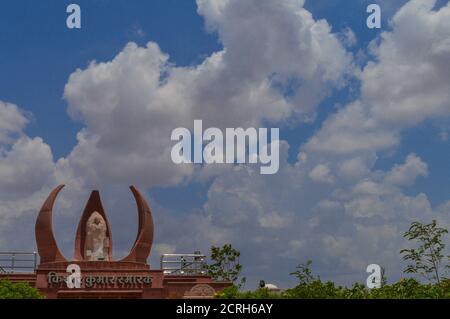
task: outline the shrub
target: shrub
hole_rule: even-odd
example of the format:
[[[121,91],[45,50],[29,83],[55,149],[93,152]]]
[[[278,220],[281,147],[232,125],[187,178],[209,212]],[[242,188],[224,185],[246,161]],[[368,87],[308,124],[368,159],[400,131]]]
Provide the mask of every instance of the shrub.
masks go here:
[[[261,288],[254,291],[249,291],[241,292],[238,286],[235,285],[228,287],[221,291],[216,294],[215,297],[217,299],[279,299],[283,296],[279,293],[275,293],[270,291],[266,288]]]
[[[0,299],[43,299],[43,295],[36,289],[32,287],[26,283],[13,283],[9,281],[5,280],[0,280]]]
[[[240,292],[238,286],[232,286],[225,289],[217,294],[215,298],[224,299],[319,299],[450,299],[450,281],[444,281],[439,284],[422,284],[414,279],[403,279],[396,283],[391,285],[386,285],[380,288],[370,290],[362,284],[355,284],[350,288],[337,286],[332,282],[323,282],[319,279],[306,283],[301,283],[295,287],[287,290],[281,293],[273,293],[266,289],[260,289],[253,291]]]

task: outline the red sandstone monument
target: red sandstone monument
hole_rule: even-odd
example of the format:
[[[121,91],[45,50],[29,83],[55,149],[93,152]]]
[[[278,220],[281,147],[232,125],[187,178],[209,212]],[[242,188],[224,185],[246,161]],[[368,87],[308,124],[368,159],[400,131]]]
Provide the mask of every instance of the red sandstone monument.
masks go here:
[[[112,232],[105,212],[98,191],[93,191],[87,203],[79,223],[76,235],[74,256],[73,260],[67,260],[60,251],[54,236],[52,222],[52,210],[57,197],[65,185],[61,185],[51,192],[41,209],[37,218],[35,230],[36,240],[40,262],[34,274],[18,274],[0,275],[15,281],[27,281],[38,289],[49,299],[96,298],[132,298],[139,299],[162,298],[212,298],[215,292],[227,287],[230,283],[220,282],[214,282],[208,275],[196,273],[183,275],[168,273],[161,269],[151,269],[147,261],[152,248],[154,229],[152,214],[148,204],[142,195],[134,186],[130,187],[136,201],[139,220],[137,236],[130,253],[123,259],[114,262],[112,255]]]

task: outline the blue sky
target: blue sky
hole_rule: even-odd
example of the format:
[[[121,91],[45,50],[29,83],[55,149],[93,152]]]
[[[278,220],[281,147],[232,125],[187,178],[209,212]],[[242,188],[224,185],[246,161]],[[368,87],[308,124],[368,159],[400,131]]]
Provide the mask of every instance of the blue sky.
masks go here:
[[[0,54],[1,71],[0,84],[0,91],[5,100],[15,101],[34,114],[35,121],[27,130],[30,135],[41,136],[51,144],[56,158],[67,155],[76,143],[75,136],[81,126],[69,118],[66,111],[67,105],[62,98],[64,86],[69,76],[75,69],[86,67],[91,60],[106,61],[114,57],[128,42],[133,41],[142,45],[149,41],[156,41],[165,52],[169,53],[173,62],[179,65],[195,64],[200,58],[220,48],[216,38],[204,31],[202,18],[196,13],[196,5],[194,1],[92,1],[77,1],[82,8],[83,30],[70,30],[65,27],[67,15],[65,11],[71,1],[38,1],[8,1],[2,4],[0,27],[4,50]]]
[[[247,2],[255,6],[255,13],[260,11],[268,17],[274,17],[273,22],[270,18],[266,24],[274,23],[273,32],[277,32],[277,38],[282,38],[284,34],[282,29],[276,29],[280,23],[276,18],[276,14],[281,12],[291,19],[285,24],[297,27],[302,23],[301,19],[317,25],[319,20],[323,19],[331,26],[331,30],[324,32],[340,40],[345,29],[351,29],[358,41],[352,46],[339,45],[326,37],[320,38],[318,46],[324,60],[319,61],[317,69],[324,68],[333,74],[338,73],[333,80],[323,79],[320,71],[310,77],[304,74],[301,67],[294,70],[295,76],[304,77],[300,83],[309,82],[319,85],[320,90],[329,90],[329,94],[318,99],[317,105],[309,105],[314,109],[312,122],[304,122],[293,115],[299,110],[303,112],[303,106],[301,101],[290,102],[288,107],[295,111],[279,118],[269,112],[254,118],[243,111],[242,119],[228,119],[229,113],[223,111],[228,105],[221,105],[213,94],[221,95],[222,83],[207,88],[210,95],[202,91],[207,85],[201,86],[204,79],[188,72],[195,70],[217,52],[225,52],[224,67],[230,67],[230,73],[219,73],[218,78],[237,82],[241,76],[232,77],[228,74],[247,73],[234,65],[239,65],[234,59],[233,50],[240,51],[236,43],[242,43],[243,60],[247,61],[246,53],[253,54],[252,48],[245,47],[245,31],[234,30],[233,21],[241,23],[232,6],[239,6],[234,0],[230,1],[230,11],[225,11],[216,16],[213,8],[206,0],[199,0],[200,5],[193,0],[154,0],[150,1],[128,0],[79,0],[75,2],[82,7],[82,30],[70,30],[65,27],[66,14],[65,9],[72,1],[43,1],[19,0],[2,2],[0,12],[0,101],[15,104],[30,122],[27,126],[16,131],[32,139],[39,137],[52,150],[51,169],[48,165],[40,166],[27,163],[26,168],[21,167],[19,171],[49,170],[51,177],[42,175],[31,183],[34,187],[16,186],[27,190],[22,193],[14,194],[14,197],[27,196],[38,202],[51,187],[52,183],[63,182],[65,177],[74,182],[73,189],[95,187],[113,188],[104,191],[108,194],[106,201],[113,203],[117,195],[115,187],[137,183],[143,187],[151,199],[153,207],[158,207],[154,214],[166,214],[161,219],[161,236],[157,252],[168,250],[197,250],[197,243],[203,243],[202,249],[207,246],[206,242],[214,236],[209,233],[216,233],[217,237],[210,243],[218,243],[222,240],[230,240],[259,265],[270,258],[257,250],[260,244],[246,245],[245,240],[239,237],[248,228],[244,221],[241,228],[230,230],[233,226],[222,220],[222,216],[228,216],[221,209],[236,210],[233,214],[240,215],[240,209],[249,211],[249,217],[252,211],[260,209],[269,215],[259,214],[261,227],[252,232],[255,238],[267,231],[267,235],[287,241],[293,247],[290,253],[302,247],[298,259],[308,257],[308,249],[303,246],[309,241],[319,241],[312,238],[295,238],[295,229],[285,232],[293,235],[289,238],[282,235],[283,230],[274,225],[281,220],[294,220],[298,219],[314,224],[318,218],[321,231],[321,240],[327,240],[329,227],[341,229],[332,234],[343,243],[358,239],[350,235],[346,237],[342,234],[349,229],[345,226],[334,227],[335,223],[346,220],[354,213],[355,229],[362,225],[373,225],[380,234],[391,231],[389,226],[410,213],[406,210],[415,211],[414,204],[425,210],[429,209],[429,213],[423,213],[428,217],[438,214],[446,224],[449,214],[441,211],[449,200],[450,188],[450,171],[447,164],[450,157],[447,139],[443,137],[450,127],[445,107],[440,104],[435,108],[440,110],[420,117],[420,121],[410,121],[415,115],[410,112],[396,122],[376,119],[383,123],[368,130],[368,134],[377,133],[377,139],[385,131],[399,140],[379,149],[376,142],[373,151],[369,150],[333,155],[329,150],[322,152],[313,141],[316,136],[321,145],[325,145],[327,140],[321,135],[327,133],[328,125],[336,120],[336,114],[343,112],[353,101],[359,101],[375,114],[378,106],[384,95],[393,99],[398,98],[391,86],[383,91],[381,83],[396,83],[401,89],[403,82],[397,83],[388,76],[371,77],[370,70],[364,70],[368,63],[375,63],[380,70],[389,70],[389,63],[401,58],[390,54],[375,56],[369,52],[369,44],[375,40],[374,45],[380,48],[389,48],[389,39],[381,40],[379,35],[383,32],[395,37],[409,21],[399,17],[393,25],[392,20],[398,9],[406,3],[411,3],[411,12],[423,14],[426,19],[433,19],[431,12],[417,5],[417,0],[409,1],[378,1],[383,9],[383,26],[381,30],[371,30],[366,27],[366,7],[373,1],[365,0],[350,1],[346,0],[307,0],[303,8],[300,1],[288,0],[292,5],[298,6],[299,12],[311,12],[312,22],[303,16],[297,18],[290,15],[288,7],[272,5],[262,9],[252,0]],[[154,70],[145,63],[160,54],[149,47],[145,49],[146,58],[142,61],[134,47],[126,52],[125,46],[130,42],[134,42],[141,48],[145,48],[148,42],[156,43],[163,54],[167,54],[170,58],[162,68],[169,68],[174,74],[178,71],[184,72],[193,78],[193,87],[181,77],[174,80],[174,96],[185,87],[188,93],[180,93],[180,98],[174,101],[203,101],[211,98],[211,106],[208,112],[206,106],[198,106],[212,123],[221,122],[223,116],[225,124],[274,123],[281,129],[281,138],[289,144],[288,159],[283,165],[285,172],[280,174],[279,180],[275,177],[253,179],[245,174],[237,174],[221,170],[209,171],[196,167],[192,171],[179,168],[166,168],[152,152],[160,153],[164,150],[158,148],[160,143],[156,139],[148,144],[155,149],[148,150],[142,154],[131,146],[121,147],[130,139],[126,132],[128,124],[131,131],[142,133],[142,137],[152,137],[151,128],[159,123],[158,117],[161,116],[163,123],[170,123],[163,129],[173,129],[171,123],[190,124],[177,119],[179,114],[173,113],[173,122],[158,113],[147,114],[142,110],[151,105],[171,105],[165,97],[157,99],[165,93],[154,89],[155,94],[148,98],[146,88],[140,85],[147,79],[141,76],[137,70],[141,69],[150,74]],[[381,227],[379,215],[360,224],[362,207],[351,213],[353,205],[362,205],[369,195],[359,199],[343,199],[342,193],[350,193],[368,181],[375,183],[385,190],[391,191],[391,195],[381,194],[377,204],[387,206],[386,211],[398,212],[399,216],[384,216],[386,222]],[[326,244],[322,254],[314,251],[313,255],[318,259],[318,268],[329,277],[345,283],[351,280],[364,278],[364,273],[353,276],[349,275],[360,262],[348,263],[339,259],[339,252],[327,253]],[[199,215],[213,219],[212,225],[205,226],[208,230],[208,236],[200,237],[195,240],[181,244],[171,232],[175,225],[187,225]],[[273,59],[275,72],[285,72],[287,66],[297,64],[311,65],[316,62],[299,55],[298,60],[294,53],[276,62],[279,56],[283,56],[283,48],[275,48]],[[364,174],[354,180],[343,178],[341,182],[337,170],[353,159],[361,159],[368,167]],[[103,171],[103,167],[118,165],[111,154],[115,154],[119,163],[124,153],[129,152],[137,157],[130,157],[127,161],[136,160],[139,165],[122,169],[130,174],[128,179],[126,173],[115,172],[114,168]],[[119,70],[129,70],[129,79],[124,76],[103,81],[96,80],[95,72],[102,73],[101,62],[111,62],[109,72],[121,74]],[[259,277],[266,276],[288,286],[288,279],[260,266],[254,267],[255,283]],[[423,83],[424,96],[418,96],[417,100],[424,103],[423,109],[434,103],[433,94],[442,93],[439,84],[435,89],[427,87],[427,83]],[[314,215],[321,203],[325,205],[341,201],[342,215],[334,220],[328,212],[321,212]],[[4,224],[12,225],[32,221],[33,214],[28,207],[24,212],[13,218],[5,216]],[[287,190],[280,191],[280,198],[273,198],[270,202],[270,187],[285,180],[287,184],[279,188],[288,187],[306,195],[296,195]],[[110,119],[108,112],[102,113],[107,107],[101,97],[110,94],[119,102],[115,112]],[[120,121],[121,116],[125,118],[135,112],[139,118],[150,118],[147,129],[145,122],[136,124],[136,131],[132,128],[133,122]],[[234,185],[236,182],[236,192],[242,195],[238,201],[230,192],[229,196],[220,197],[222,185]],[[393,185],[380,180],[394,180],[403,172],[407,175],[414,176],[413,181]],[[444,46],[450,36],[450,32],[443,31],[433,40],[437,47]],[[446,13],[441,9],[441,15],[435,25],[431,23],[425,24],[424,28],[431,25],[438,30],[443,27]],[[0,150],[5,150],[4,165],[12,165],[5,159],[16,143],[7,143],[0,146]],[[118,242],[131,237],[124,232],[133,232],[133,225],[118,232]],[[286,274],[294,265],[296,260],[291,256],[281,268]],[[374,90],[377,97],[361,95],[361,85],[370,92],[375,81]],[[436,54],[423,55],[424,64],[435,63]],[[86,133],[87,151],[76,137],[82,132]],[[267,25],[255,18],[255,30],[258,26],[270,35],[270,28],[264,29]],[[72,197],[68,196],[67,202],[74,202],[83,197],[84,189]],[[98,122],[104,119],[107,126],[112,127],[122,122],[124,126],[114,129],[106,129]],[[439,0],[434,7],[436,11],[448,5],[448,1]],[[312,32],[305,35],[299,33],[300,44],[316,34]],[[303,152],[312,160],[307,164],[301,164],[299,158]],[[279,253],[283,244],[275,244],[267,254]],[[99,106],[99,113],[86,109],[84,103]],[[136,69],[129,65],[126,59],[118,61],[118,57],[122,54],[129,57]],[[398,231],[405,228],[410,219],[406,219],[398,223]],[[81,114],[80,118],[75,118],[68,113],[69,107]],[[285,179],[298,173],[298,185]],[[247,194],[254,194],[259,206],[245,198]],[[130,83],[130,97],[119,89]],[[384,256],[387,264],[395,264],[400,270],[400,263],[396,264],[392,261],[394,257]],[[355,138],[365,133],[356,128],[350,132]],[[82,203],[74,203],[68,211],[76,211]],[[251,18],[251,10],[244,6],[240,9]],[[332,63],[328,66],[327,53],[341,68]],[[398,45],[400,49],[409,48],[406,40]],[[196,100],[197,96],[189,95],[196,90],[203,99]],[[253,38],[259,35],[258,30],[248,32]],[[189,110],[194,114],[199,114],[194,104]],[[411,60],[413,65],[422,58],[413,56]],[[340,265],[335,271],[329,262],[335,262]],[[254,69],[255,73],[264,68],[264,63]],[[129,244],[118,244],[121,252]],[[297,47],[293,44],[285,49],[293,51]],[[206,24],[212,24],[215,31],[208,30]],[[331,134],[337,136],[346,129],[342,129]],[[375,137],[370,138],[362,144],[374,142]],[[62,223],[67,223],[77,218],[69,217]],[[69,77],[75,74],[78,68],[80,77]],[[8,198],[0,198],[5,201],[4,206],[8,207]],[[311,198],[317,199],[317,203],[308,203]],[[209,3],[220,3],[222,0],[211,0]],[[271,220],[275,224],[267,226],[267,220]],[[90,61],[96,61],[100,64],[89,65]],[[298,198],[307,204],[294,202]],[[421,194],[426,195],[426,204],[423,204],[424,198]],[[70,246],[71,238],[64,245]],[[299,171],[289,172],[303,166]],[[423,35],[418,31],[417,39]],[[96,138],[100,139],[99,143],[93,142]],[[299,226],[305,234],[308,231]],[[240,85],[244,86],[248,83],[244,81]],[[407,157],[413,153],[417,157]],[[119,107],[123,108],[122,113],[118,111]],[[280,213],[284,209],[286,216]],[[234,216],[229,216],[229,220],[233,220]],[[116,137],[117,143],[111,142]],[[324,171],[324,166],[331,172]],[[309,184],[309,179],[316,180]],[[119,217],[113,218],[118,223]],[[259,87],[256,82],[254,89]],[[412,88],[419,84],[413,83]],[[391,198],[392,194],[399,197]],[[377,242],[378,247],[384,246]],[[444,74],[441,78],[447,80]],[[402,100],[396,100],[400,105]],[[109,158],[114,163],[108,163]],[[268,203],[262,203],[268,198]],[[128,201],[123,207],[128,207]],[[335,48],[336,52],[328,49]],[[347,63],[350,56],[351,63]],[[349,123],[349,127],[356,123]],[[374,201],[370,205],[376,206]],[[251,260],[248,267],[252,267]],[[266,1],[271,4],[275,1]],[[405,76],[404,82],[409,79]],[[267,101],[261,97],[262,102]],[[393,114],[398,114],[392,109]]]
[[[171,61],[179,66],[194,65],[200,62],[206,56],[222,48],[215,34],[206,33],[202,17],[198,15],[195,1],[158,0],[146,1],[113,1],[101,0],[76,2],[82,7],[83,30],[70,30],[65,27],[66,14],[65,9],[72,1],[7,1],[2,5],[0,25],[0,33],[5,50],[0,51],[0,60],[2,72],[0,79],[0,92],[4,99],[22,105],[34,115],[34,123],[27,128],[29,135],[42,136],[51,146],[56,158],[67,155],[76,143],[75,136],[81,126],[69,117],[66,110],[67,104],[62,98],[64,87],[70,74],[78,68],[85,68],[91,60],[107,61],[114,57],[130,40],[144,46],[149,40],[158,43],[162,50],[170,55]],[[308,1],[305,6],[319,19],[326,18],[337,32],[348,26],[353,29],[361,42],[355,50],[366,46],[380,31],[367,29],[365,22],[356,12],[363,14],[369,1],[352,2],[340,0],[325,3]],[[346,99],[338,95],[328,102],[332,104]]]
[[[76,134],[83,125],[67,116],[67,102],[62,99],[64,87],[70,74],[78,68],[85,68],[91,60],[107,61],[113,58],[130,40],[144,46],[149,40],[158,43],[163,51],[169,54],[171,62],[181,66],[197,64],[206,56],[218,50],[222,47],[215,34],[206,32],[203,19],[198,15],[195,1],[158,0],[146,1],[77,1],[82,8],[83,30],[70,30],[65,27],[65,9],[72,1],[22,1],[9,1],[2,5],[0,24],[0,33],[5,49],[0,52],[0,96],[7,101],[13,101],[33,114],[33,120],[26,130],[31,136],[41,136],[51,146],[55,158],[67,156],[76,144]],[[442,156],[442,145],[437,137],[436,128],[432,126],[424,126],[418,134],[408,134],[407,141],[398,154],[380,160],[379,166],[393,164],[411,151],[418,152],[415,145],[419,143],[428,147],[419,151],[435,164],[436,173],[431,172],[433,182],[421,181],[413,188],[415,192],[432,187],[431,200],[437,203],[444,200],[450,189],[450,173],[442,174],[446,164]],[[336,32],[350,26],[360,41],[351,51],[356,52],[363,48],[379,34],[380,30],[367,28],[365,24],[365,10],[370,1],[335,1],[307,1],[305,7],[318,19],[326,19]],[[295,158],[297,150],[322,123],[318,120],[310,125],[285,130],[282,134],[291,141],[291,155]],[[155,190],[154,195],[166,205],[176,204],[170,199],[174,192],[185,199],[184,205],[189,205],[193,199],[197,199],[192,205],[198,205],[204,198],[203,185],[196,185],[200,188],[193,194],[184,188],[167,191]],[[348,91],[336,93],[324,102],[323,109],[349,100]],[[387,13],[383,23],[388,28]]]
[[[76,134],[82,126],[79,122],[72,120],[67,113],[67,104],[62,98],[64,87],[70,74],[78,68],[86,67],[91,60],[105,61],[109,60],[122,50],[126,43],[132,41],[144,46],[149,41],[156,41],[164,51],[170,54],[171,62],[181,66],[196,64],[206,56],[222,47],[215,36],[205,31],[203,19],[197,14],[195,1],[158,0],[146,1],[130,1],[126,0],[112,1],[77,1],[82,8],[83,30],[69,30],[65,26],[67,16],[66,7],[74,1],[30,1],[9,1],[2,6],[0,24],[0,35],[5,46],[10,49],[0,51],[0,94],[4,100],[13,101],[33,114],[33,121],[27,128],[27,133],[33,136],[41,136],[50,144],[55,158],[67,156],[76,144]],[[167,191],[154,190],[154,194],[163,204],[173,205],[172,196],[180,196],[184,199],[177,208],[194,206],[204,199],[203,185],[198,185],[199,189],[192,193],[183,188]]]

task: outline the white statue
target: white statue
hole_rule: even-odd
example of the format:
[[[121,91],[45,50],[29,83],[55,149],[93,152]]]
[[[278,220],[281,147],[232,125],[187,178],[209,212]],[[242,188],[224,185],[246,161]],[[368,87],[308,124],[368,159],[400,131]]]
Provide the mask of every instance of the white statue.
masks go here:
[[[86,233],[85,254],[86,258],[90,261],[109,260],[109,238],[107,235],[107,227],[105,219],[97,212],[94,212],[89,218],[86,224],[86,228],[87,234]]]

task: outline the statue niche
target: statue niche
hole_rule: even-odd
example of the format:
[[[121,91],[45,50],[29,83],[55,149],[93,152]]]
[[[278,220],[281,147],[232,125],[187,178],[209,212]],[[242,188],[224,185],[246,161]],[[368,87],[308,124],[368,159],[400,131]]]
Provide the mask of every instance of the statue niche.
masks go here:
[[[90,196],[84,210],[77,229],[75,241],[75,248],[73,261],[100,261],[103,257],[103,261],[112,262],[112,248],[113,244],[110,226],[101,201],[100,195],[98,191],[93,191]],[[53,233],[52,222],[52,212],[55,201],[59,193],[64,187],[64,185],[60,185],[51,192],[42,207],[37,218],[35,228],[36,241],[41,263],[44,264],[58,262],[68,262],[66,258],[62,255],[59,249]],[[147,259],[150,253],[153,241],[154,227],[152,215],[148,204],[140,192],[133,186],[129,186],[136,201],[139,221],[136,239],[130,252],[126,257],[121,259],[119,262],[129,262],[147,265]]]
[[[86,223],[86,235],[84,251],[85,258],[89,261],[109,261],[109,254],[110,240],[107,234],[107,225],[105,219],[95,210],[89,218]]]
[[[100,196],[98,191],[93,191],[87,203],[78,226],[75,244],[75,260],[82,261],[112,261],[112,237],[109,223],[101,202]]]

